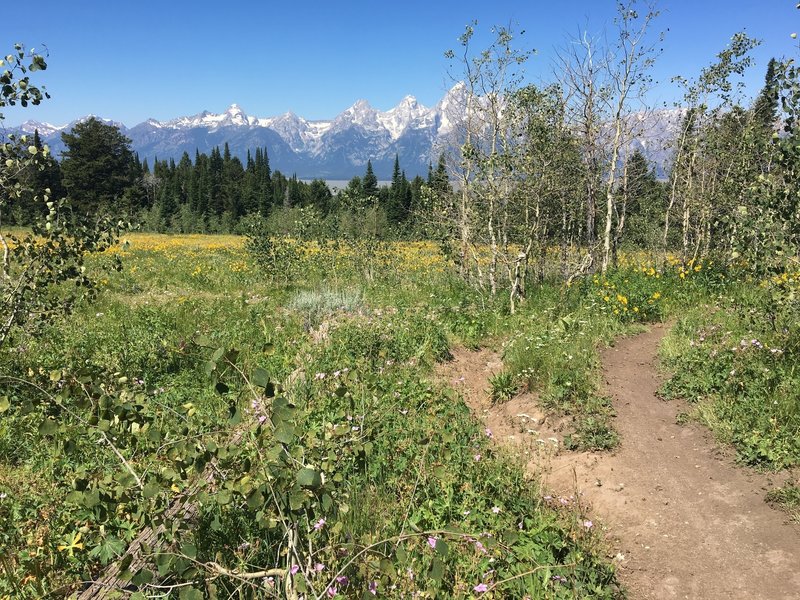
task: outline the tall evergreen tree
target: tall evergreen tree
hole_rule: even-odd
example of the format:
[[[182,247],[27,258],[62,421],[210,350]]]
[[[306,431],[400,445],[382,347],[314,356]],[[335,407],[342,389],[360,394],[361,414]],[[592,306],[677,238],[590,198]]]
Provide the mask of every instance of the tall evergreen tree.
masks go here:
[[[778,117],[779,92],[776,79],[776,72],[777,62],[775,58],[771,58],[769,62],[765,76],[765,84],[755,101],[753,107],[753,116],[757,126],[766,131],[770,132],[774,130]]]
[[[131,141],[121,133],[118,127],[104,123],[93,117],[74,126],[71,132],[62,132],[62,139],[66,147],[61,164],[64,185],[68,194],[73,201],[73,207],[81,212],[106,211],[116,212],[117,202],[122,196],[126,189],[133,185],[132,171],[133,155],[130,148]]]
[[[453,192],[449,179],[445,154],[441,153],[438,159],[436,171],[432,173],[429,185],[439,194],[449,194]]]
[[[366,171],[364,176],[361,182],[362,186],[362,192],[365,197],[378,197],[378,180],[374,173],[371,160],[368,160]]]
[[[390,223],[400,223],[406,220],[408,216],[410,208],[408,182],[403,171],[401,172],[398,155],[396,155],[394,165],[392,178],[389,190],[389,198],[386,210],[388,219]]]

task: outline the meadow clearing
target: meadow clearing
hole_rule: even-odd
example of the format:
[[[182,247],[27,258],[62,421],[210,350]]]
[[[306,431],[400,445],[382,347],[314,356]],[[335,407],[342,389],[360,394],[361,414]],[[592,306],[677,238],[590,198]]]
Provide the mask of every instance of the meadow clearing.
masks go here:
[[[95,266],[119,256],[125,269],[101,278],[97,301],[4,350],[0,378],[3,418],[0,422],[0,538],[6,550],[0,562],[0,594],[8,598],[70,595],[119,559],[143,527],[166,524],[165,546],[143,549],[148,566],[122,574],[139,590],[132,596],[229,597],[450,597],[613,598],[621,594],[605,542],[573,497],[552,503],[538,481],[526,477],[518,458],[493,444],[492,436],[470,412],[458,392],[433,375],[432,366],[448,359],[453,348],[488,346],[502,352],[503,368],[491,380],[491,398],[502,403],[524,389],[535,390],[544,410],[566,418],[569,449],[612,449],[618,442],[611,405],[598,386],[598,348],[655,320],[675,323],[662,349],[665,365],[674,372],[665,393],[689,398],[697,409],[688,417],[702,420],[747,463],[774,470],[800,461],[798,388],[793,366],[798,322],[780,306],[774,310],[777,328],[760,313],[773,287],[797,286],[797,276],[788,274],[760,282],[737,281],[710,262],[661,265],[642,254],[621,255],[619,269],[568,285],[555,281],[536,286],[514,316],[500,301],[462,283],[433,242],[391,242],[366,251],[358,246],[306,244],[285,240],[280,271],[256,262],[240,236],[133,234],[115,249],[90,259]],[[169,505],[181,497],[196,507],[190,516],[165,518]],[[772,498],[796,507],[796,488],[787,487]]]

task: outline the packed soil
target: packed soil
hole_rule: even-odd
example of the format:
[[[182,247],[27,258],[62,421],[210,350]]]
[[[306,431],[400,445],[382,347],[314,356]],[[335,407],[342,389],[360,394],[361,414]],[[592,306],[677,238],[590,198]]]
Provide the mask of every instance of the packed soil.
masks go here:
[[[594,526],[603,530],[618,568],[619,579],[632,599],[741,599],[795,600],[800,598],[800,527],[788,521],[787,515],[770,507],[763,499],[768,490],[784,481],[787,476],[764,474],[735,464],[732,452],[719,446],[704,427],[693,423],[677,424],[677,416],[688,409],[684,403],[659,399],[657,392],[660,382],[657,366],[658,345],[666,330],[656,325],[647,332],[621,340],[601,353],[605,393],[612,395],[621,442],[614,452],[580,453],[565,451],[561,445],[562,420],[549,418],[539,409],[535,396],[526,393],[505,404],[492,406],[488,400],[489,378],[503,367],[499,355],[487,350],[454,352],[454,360],[441,367],[440,375],[461,391],[474,412],[483,418],[496,441],[522,457],[545,494],[573,498],[590,509]]]

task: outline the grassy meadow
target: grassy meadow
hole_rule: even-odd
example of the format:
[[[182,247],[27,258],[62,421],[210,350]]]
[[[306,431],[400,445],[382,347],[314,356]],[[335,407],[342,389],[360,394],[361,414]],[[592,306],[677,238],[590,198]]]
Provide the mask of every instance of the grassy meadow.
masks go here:
[[[676,323],[663,349],[665,365],[673,372],[664,393],[690,399],[700,417],[748,463],[774,469],[800,462],[800,412],[794,363],[799,327],[790,306],[773,306],[772,321],[761,316],[772,286],[797,285],[794,275],[761,282],[739,282],[710,262],[665,265],[637,252],[621,256],[618,269],[566,285],[554,282],[532,287],[518,312],[510,315],[504,301],[463,284],[433,242],[395,242],[369,246],[284,242],[281,255],[267,267],[255,261],[238,236],[130,234],[123,245],[91,259],[95,265],[121,256],[125,269],[102,278],[100,296],[63,321],[53,321],[34,337],[18,336],[0,358],[0,598],[68,597],[119,557],[143,527],[166,524],[172,542],[164,549],[147,548],[153,566],[125,574],[138,589],[137,598],[361,597],[613,598],[622,596],[602,538],[574,497],[548,503],[537,482],[526,479],[521,465],[498,449],[455,391],[434,378],[432,368],[458,346],[492,346],[502,351],[505,371],[491,380],[498,400],[526,387],[537,392],[547,411],[570,417],[569,448],[599,450],[617,444],[611,401],[599,394],[598,348],[655,320]],[[163,519],[167,506],[186,496],[197,506],[192,517]]]

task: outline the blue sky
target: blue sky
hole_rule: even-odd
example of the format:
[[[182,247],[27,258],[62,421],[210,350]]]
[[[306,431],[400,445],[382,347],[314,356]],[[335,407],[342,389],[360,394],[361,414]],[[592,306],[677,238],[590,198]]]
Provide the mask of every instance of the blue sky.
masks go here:
[[[410,93],[425,105],[434,105],[451,85],[443,52],[457,45],[457,37],[471,20],[478,20],[477,48],[486,43],[490,26],[511,24],[526,33],[519,38],[519,47],[538,50],[526,69],[531,81],[551,80],[553,49],[583,28],[596,35],[612,25],[616,2],[612,0],[443,1],[371,2],[289,2],[121,1],[113,2],[40,0],[33,4],[17,0],[4,5],[0,52],[5,55],[17,41],[39,48],[44,42],[50,51],[49,69],[37,79],[46,85],[53,98],[37,108],[5,110],[7,126],[32,118],[60,125],[89,113],[117,120],[131,126],[150,117],[162,120],[207,110],[220,113],[235,101],[250,115],[271,116],[291,110],[309,119],[331,118],[362,97],[384,111]],[[794,8],[798,0],[662,0],[657,7],[663,12],[653,27],[667,31],[663,52],[653,73],[660,82],[652,101],[672,102],[676,95],[668,80],[675,75],[693,76],[725,46],[733,33],[742,29],[765,42],[753,54],[756,64],[745,80],[751,93],[759,91],[769,56],[789,55],[794,48],[790,33],[800,30],[800,10]]]

